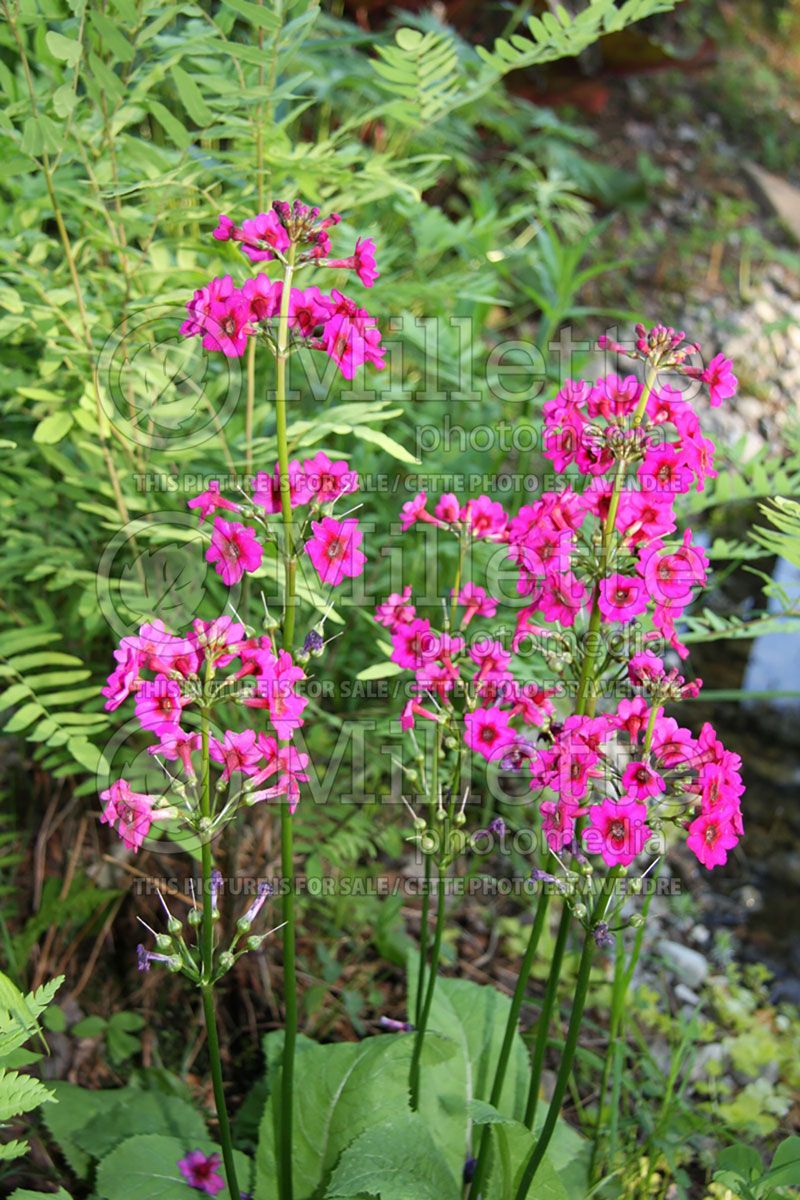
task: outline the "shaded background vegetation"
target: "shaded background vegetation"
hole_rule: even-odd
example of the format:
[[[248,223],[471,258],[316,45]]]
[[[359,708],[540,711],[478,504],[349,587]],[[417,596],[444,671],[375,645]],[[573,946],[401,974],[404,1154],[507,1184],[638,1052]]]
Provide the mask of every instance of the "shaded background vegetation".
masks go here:
[[[651,1157],[664,1184],[698,1196],[721,1139],[768,1137],[796,1122],[791,1058],[797,955],[787,897],[800,876],[795,762],[776,732],[797,718],[786,669],[741,707],[752,641],[787,625],[793,534],[752,540],[754,523],[773,529],[757,502],[799,492],[798,429],[780,384],[797,352],[797,247],[754,188],[745,160],[797,183],[800,89],[797,4],[727,5],[696,0],[596,41],[590,28],[579,56],[558,62],[558,35],[492,58],[496,37],[520,32],[539,5],[340,6],[229,0],[223,7],[117,0],[109,7],[23,0],[0,30],[3,279],[0,288],[0,498],[5,536],[0,566],[4,797],[1,930],[7,971],[23,986],[67,974],[47,1075],[107,1087],[141,1068],[169,1067],[193,1080],[202,1076],[203,1039],[186,1046],[183,990],[134,973],[135,919],[156,902],[129,892],[137,878],[181,873],[166,852],[132,859],[97,825],[96,791],[113,729],[97,695],[119,633],[155,614],[171,625],[219,611],[227,595],[201,568],[201,545],[184,506],[197,478],[270,468],[275,458],[273,416],[263,364],[210,362],[175,336],[187,295],[211,276],[237,267],[231,251],[208,237],[218,210],[239,217],[294,194],[345,214],[340,236],[371,235],[379,244],[381,277],[370,297],[401,364],[383,379],[299,399],[292,439],[298,453],[317,445],[344,452],[366,481],[363,514],[377,546],[398,547],[397,509],[424,474],[429,491],[450,490],[452,475],[501,480],[541,469],[536,454],[429,431],[534,426],[542,395],[503,396],[485,365],[493,347],[523,337],[543,349],[567,326],[584,338],[643,317],[684,326],[713,352],[743,338],[743,405],[717,427],[720,480],[687,506],[685,518],[704,522],[716,574],[710,594],[689,622],[694,664],[750,775],[753,833],[738,859],[708,887],[675,859],[691,890],[663,920],[666,933],[694,941],[712,966],[700,1006],[657,991],[658,968],[641,984],[631,1036],[632,1087],[621,1126],[624,1145],[637,1145],[637,1095],[660,1096],[666,1063],[677,1071],[675,1088],[628,1161],[618,1194],[639,1195],[638,1162]],[[321,775],[332,762],[333,801],[300,806],[297,842],[307,876],[413,873],[394,808],[362,802],[387,789],[386,743],[401,702],[388,681],[351,681],[382,654],[369,610],[357,607],[323,662],[334,691],[315,705],[306,736]],[[303,905],[304,1020],[309,1035],[353,1039],[373,1029],[379,1012],[403,1015],[402,965],[419,917],[401,898],[343,897]],[[227,1056],[240,1082],[241,1128],[258,1116],[258,1097],[244,1100],[261,1067],[257,1034],[280,1024],[280,952],[243,963],[228,999]],[[458,915],[458,957],[471,977],[509,985],[527,911],[511,901],[492,912],[466,902]],[[276,844],[270,816],[241,829],[234,872],[272,874]],[[374,554],[366,577],[371,595],[389,591],[391,554]],[[369,722],[370,754],[353,762],[345,722]],[[698,1076],[685,1039],[686,1023],[715,1052]],[[43,1179],[53,1169],[45,1130],[35,1160]],[[782,638],[778,657],[797,666],[797,638]],[[157,1007],[175,1018],[156,1037],[149,1019]],[[240,596],[242,614],[256,619],[258,596]],[[573,371],[595,369],[588,350],[576,352]],[[132,742],[115,757],[143,770]],[[423,558],[406,578],[421,585],[428,567]],[[576,1121],[592,1098],[575,1094]],[[521,861],[485,869],[525,871]],[[787,303],[762,292],[764,279]],[[554,391],[559,367],[547,357]]]

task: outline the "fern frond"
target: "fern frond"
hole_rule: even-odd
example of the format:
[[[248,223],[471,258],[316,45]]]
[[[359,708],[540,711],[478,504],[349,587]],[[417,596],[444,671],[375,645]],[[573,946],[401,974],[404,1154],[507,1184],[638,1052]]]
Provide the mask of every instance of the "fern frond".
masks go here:
[[[61,634],[46,625],[34,625],[0,634],[0,679],[9,684],[0,694],[0,711],[14,710],[2,729],[8,733],[24,733],[29,741],[51,748],[65,748],[72,762],[73,775],[77,765],[86,770],[96,770],[100,754],[89,739],[107,726],[108,719],[102,711],[86,712],[86,701],[97,700],[97,687],[91,684],[84,686],[91,675],[81,659],[52,648],[61,641]]]
[[[419,125],[430,123],[447,111],[462,91],[463,79],[454,42],[447,33],[430,30],[426,33],[404,26],[395,32],[396,46],[376,46],[380,60],[373,60],[372,65],[380,77],[383,90],[405,102],[397,108],[396,115],[408,123]]]
[[[778,496],[773,500],[758,507],[773,528],[757,526],[750,533],[751,539],[771,553],[783,558],[794,565],[800,567],[800,503],[787,497]]]
[[[483,61],[499,75],[566,57],[573,57],[581,53],[604,34],[618,31],[633,23],[673,9],[677,0],[627,0],[619,6],[612,0],[591,0],[587,7],[573,16],[559,5],[554,12],[546,11],[539,16],[530,16],[527,20],[529,36],[514,34],[507,39],[497,38],[491,51],[479,46],[475,48]]]

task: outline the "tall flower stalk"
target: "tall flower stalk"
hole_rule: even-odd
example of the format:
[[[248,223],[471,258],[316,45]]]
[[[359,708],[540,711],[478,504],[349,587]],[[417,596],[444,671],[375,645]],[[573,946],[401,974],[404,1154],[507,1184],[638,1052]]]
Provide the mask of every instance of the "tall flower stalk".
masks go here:
[[[213,865],[212,843],[240,813],[259,803],[277,803],[280,811],[286,1029],[277,1155],[281,1200],[292,1200],[292,1102],[297,1019],[293,839],[293,818],[309,759],[292,744],[307,702],[300,689],[305,673],[301,666],[324,651],[324,625],[333,597],[296,650],[296,573],[299,553],[305,554],[326,590],[362,573],[366,560],[357,519],[335,520],[335,502],[357,490],[358,480],[344,460],[331,460],[323,450],[301,463],[289,459],[286,362],[298,345],[329,355],[346,380],[364,363],[383,367],[380,333],[370,315],[342,293],[292,287],[295,271],[311,266],[354,271],[366,287],[377,278],[373,242],[360,238],[349,258],[331,259],[329,230],[340,222],[337,214],[320,220],[319,209],[282,202],[237,226],[222,214],[213,235],[220,242],[234,242],[251,263],[279,262],[283,277],[274,281],[261,271],[237,287],[230,275],[214,278],[189,300],[182,334],[201,337],[205,349],[232,357],[248,356],[245,455],[248,477],[234,499],[224,494],[217,480],[188,503],[203,523],[212,519],[206,558],[228,588],[259,573],[267,549],[274,550],[283,564],[283,613],[280,625],[267,612],[262,634],[225,614],[211,621],[196,619],[189,630],[177,634],[156,620],[123,638],[115,654],[117,664],[103,691],[109,711],[133,696],[140,725],[156,739],[148,749],[165,768],[164,795],[137,793],[121,778],[103,792],[103,821],[115,827],[129,849],[140,850],[155,822],[171,821],[200,841],[202,905],[191,912],[188,925],[198,933],[195,946],[188,943],[181,923],[169,915],[167,933],[155,933],[155,950],[138,947],[141,970],[157,963],[186,976],[201,992],[226,1180],[231,1200],[240,1196],[226,1104],[213,989],[244,953],[260,949],[266,935],[249,932],[271,890],[262,882],[252,903],[240,917],[227,950],[214,945],[222,878]],[[275,358],[275,412],[278,461],[270,474],[260,469],[251,481],[255,350],[260,342]],[[220,1190],[226,1183],[216,1175],[219,1157],[194,1149],[177,1165],[191,1187],[204,1179]],[[233,707],[267,718],[274,733],[249,727],[212,733],[212,714]],[[197,714],[195,727],[185,728],[193,709]],[[220,771],[213,783],[212,762]]]
[[[735,392],[736,379],[720,355],[704,370],[690,363],[697,350],[672,329],[637,327],[633,356],[644,363],[644,380],[610,374],[594,383],[570,380],[545,407],[545,451],[561,481],[513,516],[487,495],[463,502],[446,493],[431,508],[424,492],[402,506],[402,528],[425,522],[459,538],[505,544],[518,572],[517,591],[529,601],[517,611],[515,632],[505,644],[486,625],[473,639],[473,618],[492,619],[500,603],[475,581],[459,582],[448,600],[442,630],[417,613],[409,586],[380,605],[375,617],[391,633],[393,663],[414,673],[412,692],[400,725],[412,738],[416,720],[437,721],[448,743],[470,751],[497,773],[527,771],[539,804],[546,866],[532,872],[543,888],[515,988],[488,1099],[499,1105],[524,997],[548,908],[548,891],[561,895],[563,909],[535,1039],[525,1121],[534,1127],[548,1033],[571,923],[584,930],[578,977],[554,1095],[527,1161],[517,1200],[527,1193],[546,1154],[570,1077],[596,949],[605,946],[640,913],[622,923],[618,881],[640,857],[651,856],[650,871],[663,853],[665,829],[688,830],[687,844],[707,868],[722,862],[741,834],[739,759],[724,748],[709,725],[696,737],[664,714],[664,705],[696,695],[701,685],[666,667],[660,654],[686,655],[676,624],[707,576],[708,560],[689,532],[676,536],[675,497],[713,476],[713,449],[688,399],[659,379],[668,370],[709,386],[712,406]],[[482,1131],[470,1194],[477,1200],[486,1180],[492,1133]],[[552,670],[554,689],[532,680],[521,657],[524,645]],[[556,714],[553,692],[576,695],[572,713]],[[608,712],[596,713],[601,684],[618,701]],[[582,653],[576,653],[573,626],[585,620]],[[605,342],[605,348],[621,354],[625,347]],[[484,834],[504,827],[496,817]],[[425,1005],[415,1011],[426,1022]]]

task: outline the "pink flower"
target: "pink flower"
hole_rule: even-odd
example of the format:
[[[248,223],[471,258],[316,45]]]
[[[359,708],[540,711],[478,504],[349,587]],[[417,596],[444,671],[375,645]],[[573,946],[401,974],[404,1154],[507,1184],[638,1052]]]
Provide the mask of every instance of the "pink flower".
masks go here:
[[[415,606],[409,602],[412,592],[411,584],[400,593],[391,593],[386,601],[376,607],[375,620],[384,627],[392,630],[400,624],[409,623],[413,620],[416,614]]]
[[[147,836],[154,819],[153,806],[157,798],[152,796],[132,792],[129,785],[124,779],[120,779],[99,795],[106,803],[100,819],[102,823],[117,827],[117,831],[126,848],[137,852]]]
[[[198,618],[193,621],[193,631],[198,644],[215,662],[218,667],[228,666],[232,661],[245,634],[244,626],[237,622],[227,614],[209,622]]]
[[[358,548],[364,539],[354,518],[339,522],[331,517],[324,517],[320,522],[312,522],[314,537],[305,544],[305,550],[317,571],[322,582],[337,587],[345,577],[355,577],[361,574],[366,562],[366,555]]]
[[[211,760],[225,766],[221,777],[223,781],[228,781],[234,772],[253,774],[262,752],[256,747],[256,731],[249,729],[239,733],[226,730],[222,741],[212,738],[209,743],[209,753]]]
[[[642,801],[660,794],[666,790],[665,780],[645,762],[635,761],[628,764],[622,776],[622,784],[628,796],[633,796],[638,801]]]
[[[143,729],[153,730],[159,738],[163,733],[171,734],[177,731],[179,726],[183,707],[190,702],[188,697],[182,696],[179,682],[163,674],[158,674],[153,681],[144,683],[138,691],[135,708],[136,715]]]
[[[502,755],[503,750],[509,746],[515,739],[514,731],[509,726],[510,717],[508,713],[496,707],[478,709],[465,715],[465,744],[475,752],[480,754],[489,761],[497,761]]]
[[[213,230],[212,235],[216,240],[225,241],[234,239],[236,231],[236,227],[233,221],[224,214],[219,214],[217,227]]]
[[[379,274],[376,268],[375,253],[375,243],[370,239],[358,238],[353,255],[347,258],[337,259],[325,259],[319,264],[326,267],[353,270],[357,273],[362,284],[366,287],[372,287]]]
[[[253,502],[264,507],[267,513],[273,514],[282,512],[281,479],[279,464],[276,464],[272,476],[260,471],[255,477],[253,491]],[[296,460],[291,460],[288,465],[289,490],[291,507],[295,508],[307,504],[313,496],[313,490],[303,466]]]
[[[251,321],[258,323],[270,320],[278,314],[280,307],[283,285],[281,280],[273,281],[266,274],[260,273],[246,281],[242,288],[242,294],[249,306]]]
[[[206,553],[206,560],[214,565],[224,584],[230,587],[239,581],[245,572],[252,573],[260,567],[263,556],[263,549],[257,539],[254,529],[235,522],[229,522],[217,517],[214,522],[211,545]]]
[[[310,287],[303,291],[293,288],[290,295],[288,315],[290,328],[295,330],[304,338],[310,338],[317,327],[325,324],[331,314],[331,303],[320,291],[318,287]]]
[[[419,521],[442,526],[441,522],[437,520],[427,512],[427,493],[423,491],[402,505],[400,519],[402,532],[406,532],[413,524]]]
[[[631,683],[637,687],[643,687],[659,680],[665,675],[663,660],[648,650],[633,656],[628,663],[628,676]]]
[[[445,524],[455,524],[459,522],[461,508],[457,496],[452,493],[444,493],[437,501],[434,511],[436,518]]]
[[[160,756],[170,761],[180,760],[187,775],[194,779],[196,774],[191,757],[192,753],[200,749],[202,736],[198,733],[188,733],[177,727],[174,731],[161,731],[159,742],[148,747],[148,753],[154,756]]]
[[[310,496],[319,506],[332,503],[343,495],[357,491],[358,485],[358,477],[345,460],[332,461],[323,451],[319,451],[313,458],[305,460],[303,469]]]
[[[622,865],[627,867],[635,859],[651,836],[651,832],[646,825],[647,810],[645,805],[638,802],[618,803],[606,798],[602,803],[591,806],[589,813],[590,828],[583,830],[584,845],[589,853],[599,853],[608,866]]]
[[[733,849],[740,839],[734,824],[734,813],[730,808],[724,806],[713,811],[702,813],[691,822],[687,839],[687,846],[707,869],[726,864],[728,850]]]
[[[260,658],[254,693],[243,701],[246,706],[254,708],[265,708],[269,710],[271,720],[279,740],[289,740],[295,730],[303,724],[302,714],[308,702],[308,698],[296,693],[296,684],[305,678],[305,672],[294,663],[288,651],[281,650],[276,658],[269,652],[265,651]]]
[[[461,512],[461,519],[470,525],[473,537],[478,538],[498,537],[505,529],[508,519],[502,505],[496,501],[492,501],[487,495],[481,495],[477,499],[468,501]]]
[[[577,818],[585,813],[587,809],[577,807],[562,799],[556,802],[552,801],[545,801],[539,806],[543,816],[542,830],[550,850],[559,853],[573,842],[575,835]]]
[[[648,596],[642,580],[637,577],[629,577],[619,574],[614,574],[608,578],[601,580],[599,586],[598,606],[604,618],[608,621],[628,621],[647,610]]]
[[[636,696],[631,699],[624,698],[619,702],[616,715],[619,727],[627,732],[632,744],[638,745],[639,735],[646,727],[649,719],[650,709],[644,696]]]
[[[437,658],[437,640],[431,629],[430,622],[426,619],[415,618],[410,621],[397,624],[392,632],[393,652],[390,659],[405,669],[417,670],[427,662]]]
[[[732,363],[720,353],[713,358],[700,376],[701,380],[709,386],[710,394],[710,402],[713,407],[719,406],[723,401],[735,395],[738,388],[738,381],[732,369]]]
[[[369,313],[357,306],[353,301],[334,289],[331,294],[332,312],[324,326],[320,345],[338,366],[344,378],[348,380],[353,379],[359,366],[366,362],[381,370],[385,365],[383,358],[385,352],[380,347],[381,335]]]
[[[282,254],[289,248],[290,239],[276,212],[272,210],[244,220],[237,235],[237,240],[241,241],[244,254],[253,262],[275,259],[274,250]]]
[[[188,509],[199,509],[201,523],[212,512],[218,510],[239,511],[239,506],[222,496],[220,492],[220,483],[216,480],[211,480],[207,490],[194,497],[187,502]]]
[[[217,295],[212,298],[203,321],[202,327],[204,335],[202,341],[204,348],[211,351],[221,351],[228,357],[241,357],[245,351],[248,337],[252,331],[250,324],[251,313],[249,304],[241,292],[235,289],[225,296]]]
[[[132,637],[123,637],[114,653],[118,665],[109,676],[106,684],[100,693],[107,698],[104,706],[107,712],[116,710],[134,690],[139,680],[140,671],[143,663],[143,656]]]
[[[192,1188],[213,1196],[224,1190],[226,1186],[224,1179],[220,1173],[221,1161],[220,1154],[214,1153],[207,1155],[202,1151],[198,1149],[189,1152],[184,1158],[178,1161],[178,1166],[188,1185]]]
[[[490,618],[496,615],[498,601],[489,596],[485,589],[469,581],[461,590],[457,598],[457,604],[465,609],[461,624],[465,629],[475,615]]]
[[[435,722],[439,721],[437,714],[429,709],[427,709],[412,697],[405,705],[401,715],[400,722],[401,729],[406,732],[414,728],[416,716]]]

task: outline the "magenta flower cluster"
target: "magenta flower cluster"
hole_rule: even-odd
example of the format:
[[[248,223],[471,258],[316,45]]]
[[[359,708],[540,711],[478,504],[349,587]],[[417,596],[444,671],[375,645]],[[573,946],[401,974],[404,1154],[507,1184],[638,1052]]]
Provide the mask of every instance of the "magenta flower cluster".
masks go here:
[[[463,503],[452,493],[441,496],[432,509],[424,492],[402,506],[401,527],[427,523],[458,539],[461,559],[480,541],[506,547],[519,595],[514,632],[505,642],[471,623],[495,616],[500,600],[475,581],[462,583],[451,597],[450,616],[439,630],[417,612],[409,586],[378,607],[375,619],[391,632],[393,662],[414,673],[413,693],[400,722],[410,732],[418,718],[439,723],[451,739],[503,770],[525,769],[540,803],[543,833],[552,852],[577,856],[597,853],[608,866],[629,866],[647,846],[659,853],[666,825],[687,831],[687,845],[707,868],[723,863],[742,833],[740,759],[722,746],[709,724],[695,737],[664,712],[664,704],[697,695],[702,681],[689,683],[663,660],[665,652],[688,655],[679,635],[679,620],[707,579],[708,559],[689,531],[677,534],[676,498],[713,476],[713,443],[703,435],[698,414],[675,388],[657,383],[658,370],[673,370],[707,383],[714,401],[737,385],[729,363],[718,356],[704,373],[691,367],[683,335],[660,326],[641,332],[634,355],[648,364],[647,382],[611,374],[594,382],[569,380],[545,407],[545,452],[559,478],[559,486],[512,514],[487,495]],[[610,664],[612,692],[622,696],[610,711],[595,715],[594,685]],[[519,652],[525,646],[539,653],[553,670],[553,679],[533,681]],[[555,695],[577,695],[576,713],[557,721]],[[591,636],[603,642],[600,664],[583,672]],[[578,631],[589,625],[584,656]]]
[[[290,460],[288,471],[292,509],[305,508],[312,536],[305,541],[303,548],[323,584],[337,587],[347,578],[357,577],[364,569],[366,557],[360,548],[363,538],[356,518],[338,521],[330,514],[335,501],[358,490],[358,477],[344,460],[332,461],[324,451],[305,461]],[[262,564],[264,550],[258,535],[266,542],[274,541],[274,528],[268,519],[281,513],[281,483],[280,470],[277,463],[271,475],[261,471],[255,476],[250,494],[237,503],[223,497],[218,481],[212,481],[207,490],[188,501],[188,507],[199,512],[201,522],[214,513],[211,541],[206,557],[227,586],[233,586],[247,573],[255,573]],[[219,512],[245,514],[261,528],[217,516]]]
[[[335,364],[345,379],[351,380],[361,365],[367,362],[380,370],[385,365],[380,333],[373,317],[353,300],[336,289],[324,294],[316,285],[303,289],[291,288],[284,297],[284,282],[260,272],[238,288],[230,274],[215,278],[194,293],[187,305],[188,317],[180,329],[185,336],[201,336],[204,348],[232,357],[243,356],[250,337],[272,338],[276,319],[285,305],[294,348],[305,347],[325,353]],[[219,241],[233,241],[251,263],[277,261],[285,265],[290,261],[293,273],[310,266],[355,272],[364,287],[372,287],[378,275],[375,262],[375,245],[370,239],[358,238],[352,255],[331,259],[329,232],[341,220],[337,213],[320,220],[319,210],[295,201],[292,205],[277,200],[270,211],[242,221],[239,227],[223,214],[213,235]]]
[[[229,797],[219,819],[229,820],[239,804],[284,799],[293,811],[298,801],[301,782],[307,781],[308,756],[289,744],[294,732],[302,725],[307,699],[297,689],[306,674],[287,651],[277,648],[270,635],[248,636],[243,625],[224,615],[214,621],[195,620],[188,634],[173,634],[158,620],[142,626],[138,634],[123,637],[115,654],[117,665],[103,689],[106,710],[114,710],[131,697],[140,726],[154,737],[148,753],[170,763],[177,776],[174,799],[184,800],[180,808],[156,795],[134,793],[125,779],[117,780],[100,795],[105,804],[101,820],[115,827],[127,848],[138,851],[155,821],[180,818],[195,826],[198,816],[200,733],[187,724],[193,710],[203,703],[232,701],[247,708],[262,710],[271,722],[274,736],[262,730],[224,731],[209,740],[209,757],[220,769],[219,786],[229,785]],[[203,683],[213,679],[214,693],[210,696]]]

